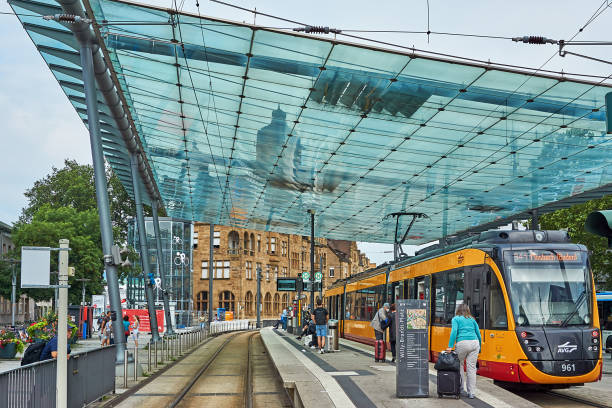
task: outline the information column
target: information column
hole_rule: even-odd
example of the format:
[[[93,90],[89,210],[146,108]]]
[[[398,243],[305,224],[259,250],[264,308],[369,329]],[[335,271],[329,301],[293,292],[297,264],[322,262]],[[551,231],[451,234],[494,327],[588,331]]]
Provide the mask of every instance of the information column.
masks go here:
[[[429,361],[428,338],[428,309],[426,300],[404,299],[397,301],[396,331],[397,349],[396,390],[397,397],[429,397]]]

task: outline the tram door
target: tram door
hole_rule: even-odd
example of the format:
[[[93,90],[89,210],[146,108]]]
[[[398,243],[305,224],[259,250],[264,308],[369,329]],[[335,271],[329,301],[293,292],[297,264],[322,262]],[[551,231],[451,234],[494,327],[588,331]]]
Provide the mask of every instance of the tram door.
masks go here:
[[[483,306],[486,299],[485,290],[486,288],[485,277],[486,266],[482,265],[478,266],[468,267],[464,269],[465,289],[465,301],[468,305],[472,314],[478,323],[479,327],[483,329]]]

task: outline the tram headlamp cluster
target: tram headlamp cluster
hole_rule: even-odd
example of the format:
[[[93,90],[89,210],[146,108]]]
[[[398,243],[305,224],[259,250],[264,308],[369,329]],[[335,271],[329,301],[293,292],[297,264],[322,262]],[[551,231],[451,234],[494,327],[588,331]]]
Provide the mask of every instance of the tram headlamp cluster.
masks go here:
[[[541,232],[537,231],[539,232],[535,232],[534,237],[536,241],[540,242],[544,241],[545,237],[545,233]]]
[[[530,346],[526,349],[530,352],[541,352],[543,351],[543,347],[539,346],[533,347]]]

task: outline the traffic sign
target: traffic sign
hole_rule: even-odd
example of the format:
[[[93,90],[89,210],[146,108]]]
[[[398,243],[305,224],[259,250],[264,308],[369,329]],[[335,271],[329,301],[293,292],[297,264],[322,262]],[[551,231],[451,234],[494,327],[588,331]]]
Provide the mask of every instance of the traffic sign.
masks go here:
[[[305,282],[310,280],[310,273],[308,272],[302,272],[302,280],[305,281]]]
[[[320,282],[322,281],[323,274],[321,273],[323,272],[315,272],[314,277],[315,277],[315,281]]]

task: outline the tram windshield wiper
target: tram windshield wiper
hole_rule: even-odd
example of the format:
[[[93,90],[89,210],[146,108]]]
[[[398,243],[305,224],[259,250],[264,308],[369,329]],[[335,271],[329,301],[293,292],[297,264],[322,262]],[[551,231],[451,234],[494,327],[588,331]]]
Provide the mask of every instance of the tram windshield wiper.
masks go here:
[[[566,327],[569,322],[578,312],[580,308],[584,302],[587,298],[586,295],[586,291],[583,291],[578,298],[575,304],[575,308],[574,309],[563,321],[560,325],[560,327]]]

